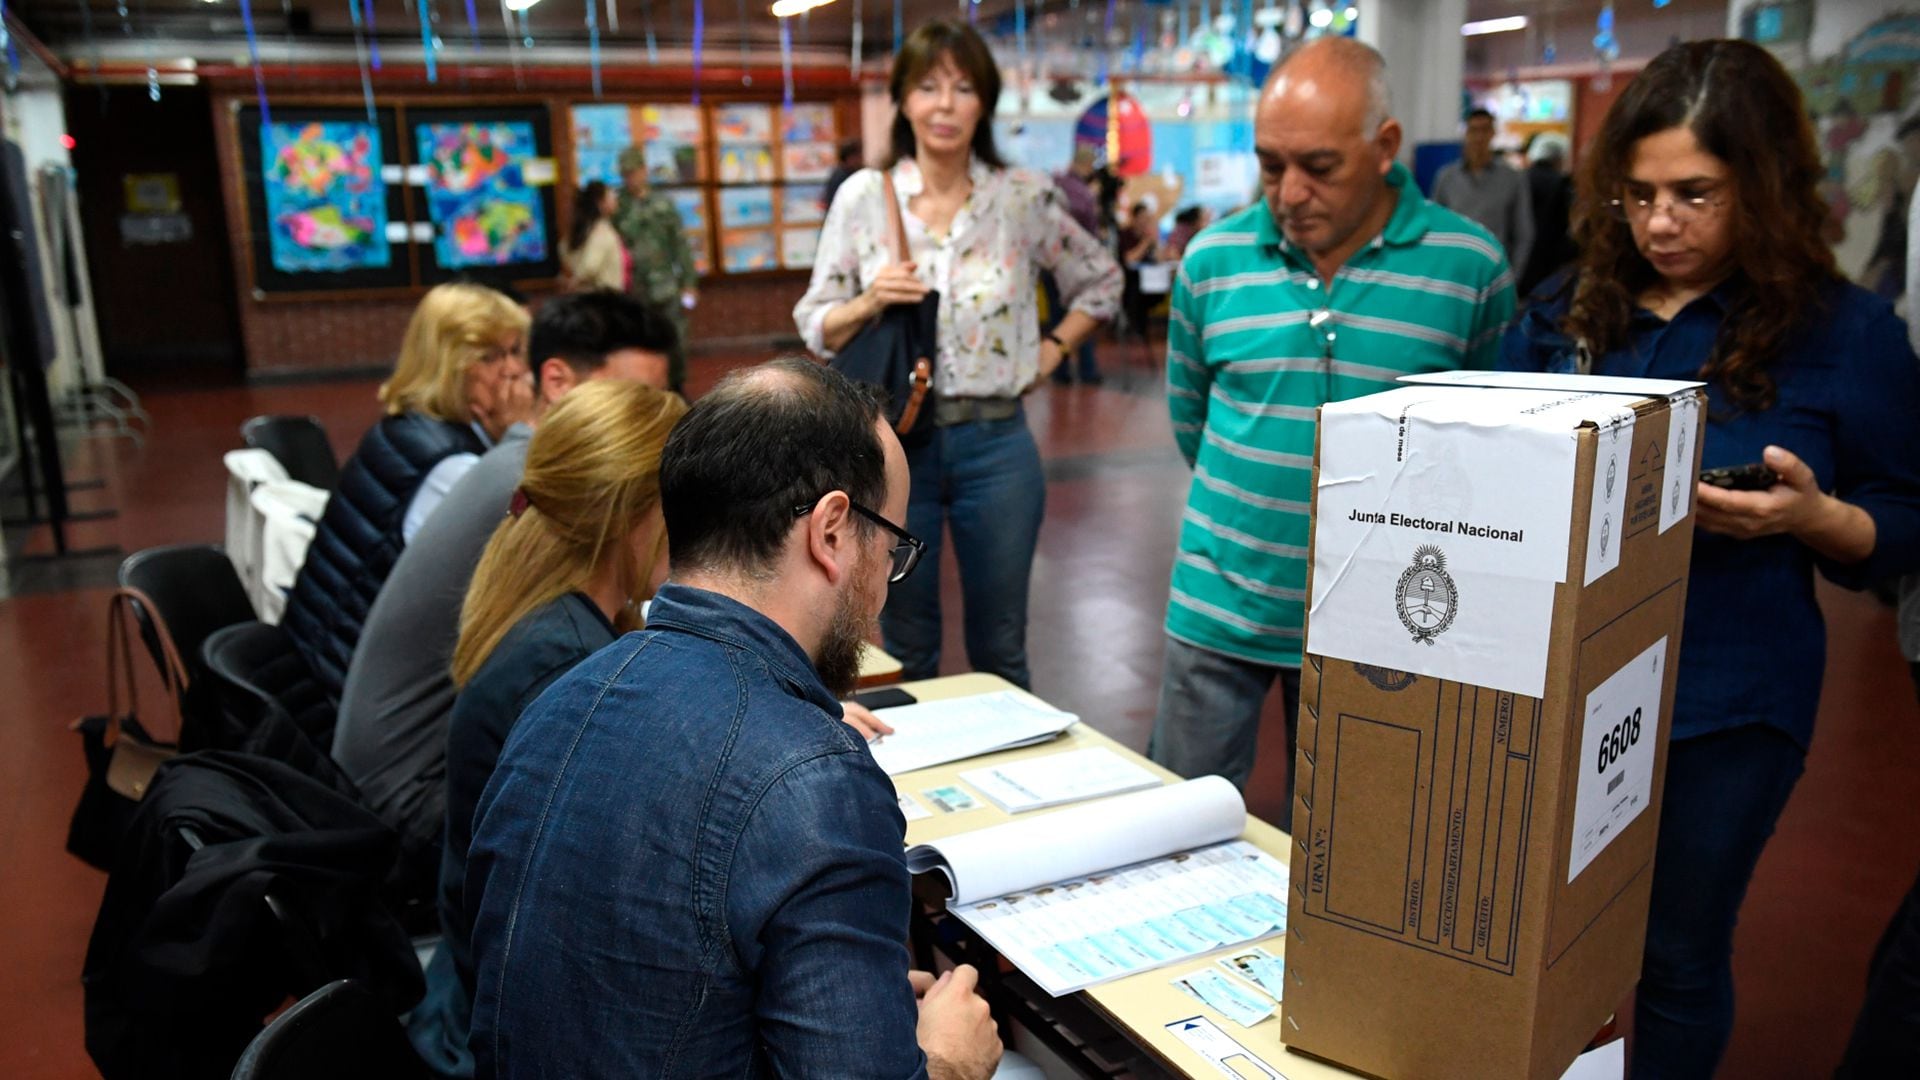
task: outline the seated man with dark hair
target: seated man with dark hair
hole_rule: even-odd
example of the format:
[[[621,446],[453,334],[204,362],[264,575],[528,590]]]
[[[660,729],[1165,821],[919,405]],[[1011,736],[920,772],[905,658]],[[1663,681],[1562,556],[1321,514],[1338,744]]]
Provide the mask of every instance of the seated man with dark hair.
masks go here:
[[[909,485],[906,457],[872,395],[832,370],[792,358],[733,374],[691,408],[667,441],[659,474],[673,577],[656,595],[646,630],[627,635],[569,671],[519,717],[476,811],[466,887],[477,973],[471,1044],[479,1076],[986,1078],[1002,1048],[968,966],[936,979],[908,969],[909,878],[894,788],[834,700],[856,682],[861,643],[873,634],[889,583],[910,574],[925,547],[902,530]]]
[[[532,426],[516,424],[452,487],[399,558],[370,611],[347,672],[331,755],[360,789],[367,805],[401,834],[404,883],[408,896],[431,897],[444,831],[444,766],[448,721],[456,694],[449,672],[463,599],[483,548],[506,510],[523,470]],[[601,379],[632,380],[665,389],[668,354],[679,345],[675,326],[665,315],[633,299],[611,292],[554,297],[543,304],[529,331],[529,364],[535,377],[536,425],[546,409],[580,383]]]

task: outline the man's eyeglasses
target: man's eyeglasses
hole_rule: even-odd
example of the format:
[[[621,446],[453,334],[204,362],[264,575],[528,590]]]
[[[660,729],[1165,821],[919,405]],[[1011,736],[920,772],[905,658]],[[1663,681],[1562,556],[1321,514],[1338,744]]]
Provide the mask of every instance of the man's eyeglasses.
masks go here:
[[[1674,223],[1683,226],[1710,216],[1725,204],[1718,190],[1701,193],[1671,196],[1664,203],[1665,212]],[[1661,202],[1652,196],[1627,194],[1622,197],[1609,200],[1607,205],[1612,215],[1619,220],[1637,224],[1649,220]]]
[[[890,549],[891,565],[889,584],[896,583],[907,577],[918,564],[926,550],[925,542],[856,501],[849,499],[849,505],[857,513],[891,533],[899,541]],[[794,507],[794,518],[803,517],[814,510],[818,500],[813,503]]]

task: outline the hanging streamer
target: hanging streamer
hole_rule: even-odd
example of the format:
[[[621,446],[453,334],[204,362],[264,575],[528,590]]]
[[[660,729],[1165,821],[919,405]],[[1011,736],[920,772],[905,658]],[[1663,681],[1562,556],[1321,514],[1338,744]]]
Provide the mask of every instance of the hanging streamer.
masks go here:
[[[853,0],[852,23],[852,39],[850,59],[850,71],[853,78],[857,80],[861,75],[863,46],[862,6],[861,0]]]
[[[146,50],[147,63],[146,68],[147,90],[150,101],[157,103],[161,98],[161,90],[159,76],[157,71],[158,57],[157,35],[149,34],[146,38]],[[143,21],[147,21],[147,9],[145,0],[141,1],[141,12]],[[289,51],[288,60],[289,71],[291,68],[291,55]],[[284,10],[289,0],[282,0]]]
[[[508,51],[517,89],[524,90],[524,82],[519,53],[520,46],[515,29],[514,15],[505,0],[500,0],[500,8],[503,26],[506,35]]]
[[[704,0],[694,0],[694,19],[692,43],[693,101],[698,104],[701,98],[701,78],[705,22],[704,9]]]
[[[417,0],[417,10],[423,44],[423,56],[428,83],[437,83],[437,69],[434,34],[432,28],[432,22],[427,8],[428,0]]]
[[[362,0],[365,25],[367,37],[371,69],[376,72],[382,70],[382,62],[377,37],[377,31],[372,0]]]
[[[480,29],[475,0],[465,0],[465,9],[472,43],[477,52],[480,48]]]
[[[294,35],[292,25],[293,12],[292,7],[292,0],[281,0],[281,8],[283,15],[283,24],[285,43],[285,63],[290,74],[294,64]],[[155,93],[157,96],[157,75],[155,81]]]
[[[643,21],[648,61],[649,65],[658,65],[658,53],[651,11],[651,0],[643,0]]]
[[[794,103],[794,90],[792,56],[792,43],[790,31],[791,18],[780,18],[779,21],[781,57],[783,82],[783,106],[785,111],[790,114]]]
[[[594,0],[585,0],[585,19],[588,32],[591,79],[594,97],[598,100],[603,97],[601,62],[600,35]]]
[[[903,39],[902,0],[893,0],[893,49],[896,54],[901,50]]]
[[[609,33],[617,34],[619,30],[619,24],[618,13],[615,0],[605,0],[606,25]]]
[[[251,0],[240,0],[240,6],[256,88],[257,99],[261,114],[261,122],[263,126],[270,124],[271,120],[257,40],[251,10]],[[125,10],[123,4],[121,10]]]
[[[739,26],[740,57],[739,61],[742,72],[741,82],[743,86],[752,86],[752,78],[750,63],[750,32],[746,0],[737,0],[737,6]]]
[[[358,0],[347,0],[347,5],[353,22],[357,64],[358,64],[368,121],[371,124],[376,122],[373,92],[370,79],[366,41]]]

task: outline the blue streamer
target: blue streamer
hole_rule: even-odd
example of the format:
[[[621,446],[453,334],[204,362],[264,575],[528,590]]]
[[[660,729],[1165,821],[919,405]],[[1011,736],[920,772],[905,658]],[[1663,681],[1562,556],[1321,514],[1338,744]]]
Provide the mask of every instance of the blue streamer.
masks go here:
[[[893,49],[896,54],[902,49],[903,36],[902,0],[894,0],[893,9]]]
[[[648,63],[657,66],[658,60],[657,47],[651,12],[651,0],[643,0],[643,15]]]
[[[1016,0],[1015,21],[1018,54],[1024,63],[1028,50],[1027,35],[1027,22],[1025,0]]]
[[[782,68],[784,88],[783,93],[784,109],[790,114],[794,103],[794,89],[792,55],[792,46],[790,28],[791,19],[783,18],[779,20]]]
[[[475,0],[465,0],[465,8],[470,30],[470,35],[473,45],[477,50],[480,46],[480,29],[476,9]]]
[[[354,27],[357,61],[359,68],[365,104],[369,123],[376,122],[373,90],[371,86],[368,63],[367,45],[358,0],[346,0]]]
[[[417,7],[422,36],[424,61],[428,83],[437,83],[437,67],[431,16],[428,11],[428,0],[418,0]]]
[[[263,126],[270,124],[271,120],[257,40],[251,10],[250,0],[240,0],[240,5],[256,87],[257,100],[261,113],[261,122]]]
[[[705,23],[704,0],[694,0],[694,20],[692,44],[693,84],[693,103],[698,104],[701,99],[701,79]]]
[[[600,47],[600,33],[596,13],[595,0],[586,0],[585,6],[586,14],[586,24],[589,35],[590,69],[594,98],[599,99],[603,96]]]
[[[364,7],[364,13],[370,58],[371,69],[376,72],[382,70],[382,61],[377,39],[377,32],[373,4],[373,0],[362,0]]]

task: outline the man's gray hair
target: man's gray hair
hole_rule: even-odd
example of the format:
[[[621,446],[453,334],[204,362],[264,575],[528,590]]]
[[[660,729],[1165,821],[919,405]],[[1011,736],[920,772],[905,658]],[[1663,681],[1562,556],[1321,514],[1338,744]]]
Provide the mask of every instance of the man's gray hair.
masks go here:
[[[1262,89],[1263,97],[1293,60],[1309,47],[1333,51],[1341,65],[1362,71],[1366,77],[1367,107],[1364,123],[1364,134],[1370,137],[1393,115],[1391,91],[1388,82],[1386,61],[1377,49],[1356,39],[1343,37],[1322,37],[1295,47],[1272,69]]]

